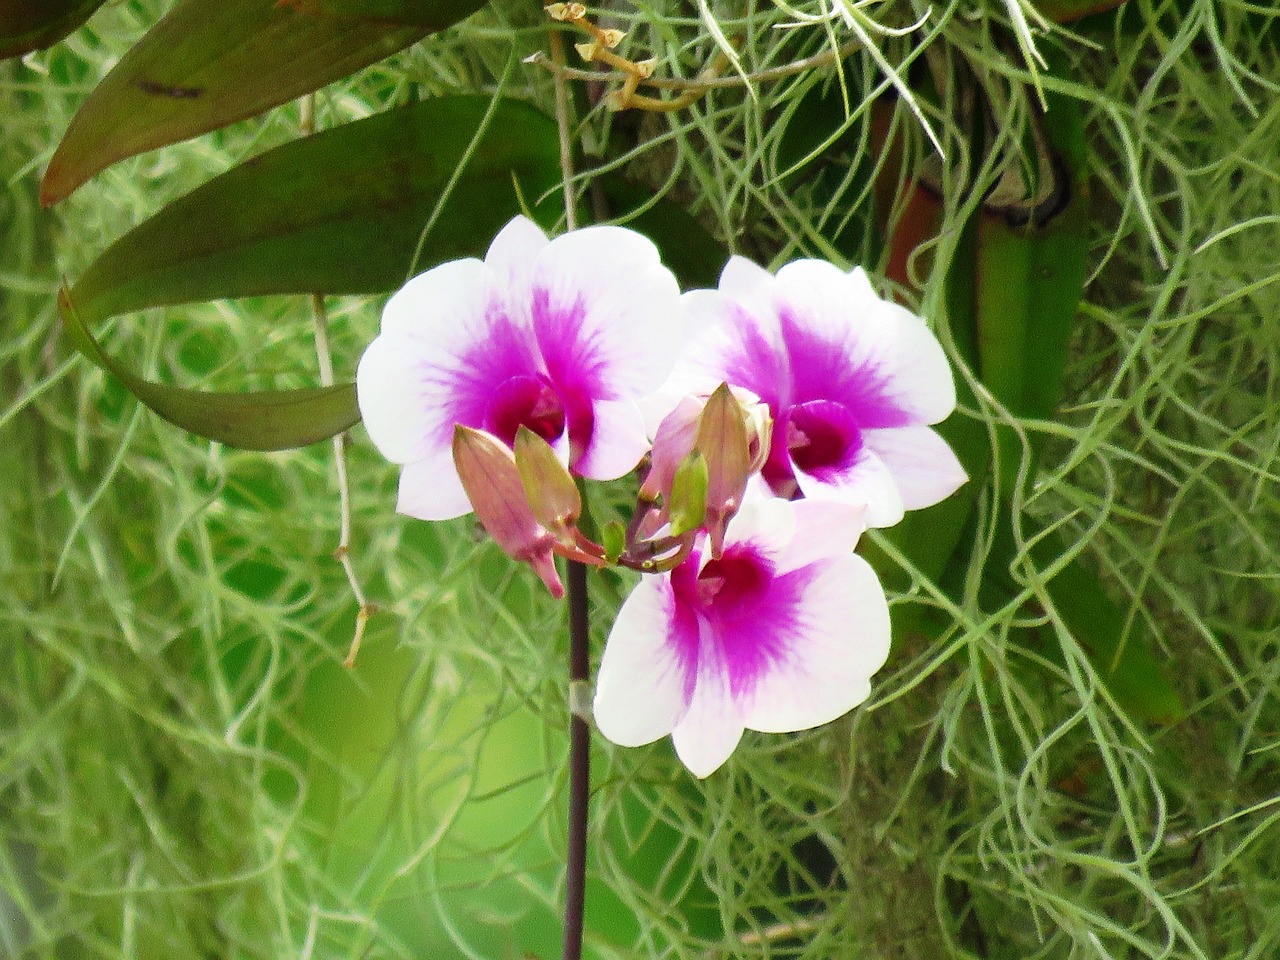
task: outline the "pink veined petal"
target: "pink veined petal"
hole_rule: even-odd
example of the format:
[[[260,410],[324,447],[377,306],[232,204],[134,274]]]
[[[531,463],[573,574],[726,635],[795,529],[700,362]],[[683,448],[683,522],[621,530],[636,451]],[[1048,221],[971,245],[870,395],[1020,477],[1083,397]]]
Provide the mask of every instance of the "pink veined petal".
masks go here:
[[[409,463],[448,449],[451,425],[447,423],[436,391],[424,384],[424,362],[416,348],[417,342],[401,335],[385,334],[375,338],[361,357],[357,370],[357,399],[364,425],[374,444],[385,458],[395,463]]]
[[[507,313],[491,270],[478,260],[462,260],[443,264],[415,278],[390,299],[383,313],[383,330],[357,378],[358,395],[371,437],[389,459],[408,462],[451,444],[454,423],[486,429],[486,415],[498,387],[511,378],[540,378],[545,372],[527,321]]]
[[[795,475],[800,490],[806,498],[838,501],[866,507],[866,524],[871,527],[893,526],[902,519],[904,512],[902,497],[887,466],[867,447],[863,445],[850,466],[841,470],[826,470],[820,477],[797,469]]]
[[[775,415],[783,405],[789,403],[790,373],[775,314],[763,298],[738,298],[720,291],[694,290],[682,295],[681,306],[687,327],[692,331],[690,342],[680,356],[663,392],[708,394],[722,382],[749,390],[770,406]]]
[[[534,222],[523,216],[516,216],[494,238],[485,256],[485,263],[493,272],[498,288],[507,292],[508,303],[513,306],[518,302],[527,310],[537,256],[551,242]]]
[[[876,296],[861,267],[846,275],[825,261],[804,260],[785,265],[777,274],[782,293],[779,303],[780,321],[794,374],[796,403],[816,399],[836,400],[849,407],[863,429],[886,428],[922,422],[934,424],[947,416],[955,407],[955,391],[950,366],[938,340],[920,318],[904,308]]]
[[[590,444],[574,466],[579,475],[591,479],[604,481],[616,479],[633,470],[649,449],[649,442],[642,411],[633,399],[595,401],[593,408],[593,426]]]
[[[949,416],[956,407],[956,394],[951,366],[939,341],[922,319],[900,305],[879,300],[879,310],[895,328],[896,347],[886,388],[899,408],[908,413],[914,422],[934,425]]]
[[[780,576],[816,562],[850,555],[866,527],[866,507],[861,504],[851,504],[832,500],[804,499],[789,503],[794,522],[794,533],[786,547],[775,555],[776,574]]]
[[[621,227],[589,227],[554,238],[539,254],[533,278],[532,323],[549,375],[558,388],[587,399],[637,399],[658,389],[669,372],[682,339],[678,308],[679,292],[675,278],[661,262],[656,247],[644,236]]]
[[[919,509],[938,503],[953,493],[969,478],[952,449],[934,430],[926,426],[917,425],[891,429],[866,431],[863,435],[864,444],[876,454],[889,470],[900,492],[906,510]]]
[[[742,704],[745,727],[762,732],[786,732],[807,729],[836,719],[864,700],[870,692],[869,678],[883,665],[889,651],[890,621],[886,597],[871,567],[858,555],[849,554],[813,565],[798,608],[800,618],[792,630],[786,652],[758,680]]]
[[[861,274],[846,274],[827,261],[801,260],[786,264],[778,273],[777,309],[780,329],[792,372],[792,404],[821,400],[838,402],[847,408],[861,428],[896,426],[911,422],[911,414],[902,408],[889,385],[897,368],[898,347],[896,326]]]
[[[726,761],[741,739],[745,727],[737,706],[729,692],[727,678],[722,676],[714,666],[700,670],[690,707],[673,730],[672,737],[677,754],[686,767],[699,779],[706,778]]]
[[[862,267],[856,267],[850,274],[850,279],[867,303],[876,302],[879,310],[897,330],[897,347],[888,386],[898,405],[918,422],[932,425],[948,417],[956,405],[954,381],[950,365],[940,343],[921,318],[900,305],[878,297]]]
[[[748,493],[741,508],[727,526],[725,540],[726,548],[739,544],[749,544],[760,554],[776,565],[778,556],[786,553],[796,534],[796,521],[795,504],[770,496],[761,498],[752,493]]]
[[[610,633],[597,675],[594,714],[596,726],[607,739],[622,746],[637,746],[652,742],[671,732],[688,709],[688,670],[673,636],[679,630],[698,630],[696,619],[686,616],[682,625],[676,618],[675,600],[667,576],[644,577],[624,602]],[[699,642],[695,636],[687,640],[695,645]]]
[[[427,456],[403,467],[399,480],[397,512],[420,519],[432,521],[452,519],[470,513],[472,507],[454,465],[451,448],[443,451],[433,451]]]

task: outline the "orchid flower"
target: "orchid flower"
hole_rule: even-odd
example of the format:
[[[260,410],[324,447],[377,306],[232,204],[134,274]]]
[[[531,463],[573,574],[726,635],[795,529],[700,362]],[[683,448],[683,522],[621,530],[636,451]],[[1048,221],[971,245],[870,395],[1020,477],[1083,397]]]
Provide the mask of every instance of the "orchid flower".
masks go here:
[[[576,475],[596,480],[612,480],[632,470],[649,449],[644,418],[636,402],[657,388],[669,371],[681,341],[678,285],[650,240],[626,228],[608,226],[580,229],[549,240],[528,218],[516,217],[495,237],[483,261],[468,258],[444,263],[410,280],[385,306],[380,333],[361,358],[357,376],[358,403],[370,438],[387,459],[402,465],[397,511],[422,519],[441,520],[461,516],[472,509],[454,462],[452,445],[456,425],[486,432],[511,448],[522,425],[545,439]]]
[[[869,564],[851,551],[864,527],[861,507],[817,500],[791,502],[765,497],[748,500],[729,523],[721,556],[712,560],[705,535],[682,565],[668,573],[644,577],[624,603],[610,633],[600,666],[594,705],[595,724],[604,736],[622,746],[639,746],[671,733],[678,756],[697,777],[707,777],[725,762],[746,730],[785,732],[812,728],[843,715],[870,695],[870,677],[888,657],[890,626],[886,596]]]
[[[929,506],[952,494],[967,478],[951,447],[929,427],[950,415],[957,403],[951,370],[940,344],[919,317],[877,296],[861,267],[847,273],[824,261],[798,259],[772,274],[742,257],[733,257],[723,270],[718,289],[687,292],[681,300],[691,327],[691,339],[661,395],[674,398],[704,392],[723,381],[752,392],[768,405],[774,421],[772,446],[761,475],[776,495],[866,504],[866,524],[878,528],[899,522],[905,510]]]

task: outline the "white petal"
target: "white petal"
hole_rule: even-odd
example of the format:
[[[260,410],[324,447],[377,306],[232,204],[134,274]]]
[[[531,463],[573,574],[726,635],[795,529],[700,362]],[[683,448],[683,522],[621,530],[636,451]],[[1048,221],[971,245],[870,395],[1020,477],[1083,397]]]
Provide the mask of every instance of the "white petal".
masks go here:
[[[594,714],[596,726],[607,739],[622,746],[637,746],[652,742],[671,732],[687,710],[686,673],[673,633],[674,598],[666,575],[643,578],[623,604],[611,630],[597,675]],[[696,645],[697,638],[685,638]]]
[[[716,673],[704,671],[699,677],[692,701],[688,710],[673,731],[673,744],[680,759],[697,778],[705,778],[723,765],[739,742],[744,731],[744,725],[736,704],[729,694],[727,684]]]
[[[864,444],[851,466],[843,471],[825,470],[821,477],[796,469],[795,474],[799,488],[806,498],[837,501],[866,507],[865,523],[871,527],[886,527],[898,523],[904,515],[902,497],[887,466]]]
[[[733,255],[723,268],[717,289],[739,300],[750,301],[767,296],[775,281],[774,276],[765,269],[752,261],[739,255]]]
[[[420,519],[432,521],[452,519],[471,512],[472,508],[453,462],[452,450],[435,451],[430,455],[403,467],[398,488],[397,512]]]
[[[740,543],[749,543],[776,564],[778,556],[786,552],[796,533],[796,516],[793,503],[770,496],[758,497],[749,495],[726,529],[725,547]]]
[[[783,332],[793,369],[797,401],[824,399],[840,401],[853,410],[863,428],[883,428],[918,422],[933,423],[945,418],[955,407],[955,392],[950,366],[939,342],[922,320],[903,307],[877,297],[861,268],[846,275],[826,261],[802,260],[785,265],[778,273]]]
[[[357,371],[357,398],[364,425],[374,444],[385,458],[396,463],[407,463],[449,449],[452,424],[446,423],[436,390],[424,384],[424,369],[429,362],[416,349],[417,341],[391,334],[384,334],[374,339],[360,359]]]
[[[898,405],[918,422],[932,424],[940,422],[955,410],[956,394],[951,366],[937,338],[921,319],[902,306],[882,300],[879,308],[895,326],[897,343],[892,373],[888,386]]]
[[[371,438],[387,458],[402,464],[418,460],[451,445],[453,423],[480,428],[494,389],[510,376],[538,375],[543,371],[530,328],[501,309],[492,271],[477,259],[447,262],[413,279],[389,300],[383,314],[382,332],[362,357],[356,381],[361,411]]]
[[[870,692],[869,678],[882,666],[889,652],[890,628],[888,605],[883,591],[869,564],[859,556],[850,554],[810,566],[811,579],[806,586],[798,609],[802,616],[785,653],[757,682],[742,710],[746,728],[764,732],[786,732],[807,729],[834,720],[862,702]]]
[[[616,479],[632,471],[650,448],[644,417],[637,403],[629,398],[615,401],[597,401],[593,408],[594,419],[591,442],[584,454],[575,465],[576,472],[586,478],[604,481]]]
[[[554,238],[538,256],[534,274],[533,323],[550,376],[557,386],[576,385],[592,399],[638,398],[657,390],[669,373],[682,340],[677,281],[662,263],[651,240],[622,227],[589,227]]]
[[[788,402],[789,374],[775,315],[767,302],[728,296],[720,291],[695,290],[682,295],[681,306],[687,328],[691,331],[689,343],[682,352],[664,389],[677,395],[695,393],[707,395],[723,382],[750,390],[776,411]]]
[[[492,242],[485,257],[485,263],[492,271],[499,288],[508,292],[508,302],[517,301],[523,303],[523,309],[527,310],[529,294],[532,287],[533,272],[538,255],[551,242],[534,222],[523,216],[516,216],[497,235]]]
[[[794,531],[789,545],[775,557],[775,573],[781,575],[821,560],[845,556],[852,552],[866,526],[866,508],[860,504],[849,504],[833,500],[805,499],[786,503],[794,516]]]
[[[953,493],[969,478],[952,449],[934,430],[925,426],[908,427],[865,431],[863,441],[888,468],[900,492],[906,510],[919,509],[938,503]]]
[[[436,343],[442,337],[471,343],[478,335],[458,336],[463,332],[482,322],[496,287],[492,272],[479,260],[469,258],[441,264],[411,279],[387,301],[382,315],[381,332],[402,334]]]

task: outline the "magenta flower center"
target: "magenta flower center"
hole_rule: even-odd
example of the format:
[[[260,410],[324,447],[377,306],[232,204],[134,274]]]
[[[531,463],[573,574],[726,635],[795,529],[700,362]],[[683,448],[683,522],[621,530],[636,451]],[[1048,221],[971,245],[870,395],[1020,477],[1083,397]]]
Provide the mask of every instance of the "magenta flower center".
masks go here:
[[[700,604],[721,619],[736,620],[752,611],[767,589],[772,572],[764,560],[751,551],[731,550],[719,559],[709,561],[697,575],[697,596]]]
[[[566,418],[564,405],[556,391],[540,377],[522,375],[511,377],[500,384],[493,394],[486,412],[486,430],[511,446],[520,427],[524,425],[550,443],[554,443],[564,433]]]
[[[861,432],[852,414],[844,404],[828,400],[815,400],[792,407],[788,413],[785,441],[792,463],[806,473],[821,476],[825,471],[846,468],[851,465],[861,446]]]

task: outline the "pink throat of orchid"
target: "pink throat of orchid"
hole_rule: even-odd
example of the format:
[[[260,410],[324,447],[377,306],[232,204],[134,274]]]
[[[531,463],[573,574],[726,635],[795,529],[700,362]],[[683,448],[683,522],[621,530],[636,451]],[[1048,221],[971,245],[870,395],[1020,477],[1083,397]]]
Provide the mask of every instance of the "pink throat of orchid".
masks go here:
[[[525,426],[553,445],[564,433],[566,421],[565,407],[556,391],[541,377],[524,375],[511,377],[497,387],[486,410],[486,429],[508,445],[512,445],[520,427]]]
[[[721,558],[708,561],[699,573],[697,579],[697,598],[703,608],[713,608],[718,615],[732,619],[751,611],[767,586],[772,573],[766,562],[753,551],[739,547],[730,547]]]
[[[795,467],[809,474],[820,474],[824,471],[850,466],[862,444],[861,432],[852,414],[844,404],[828,400],[818,400],[792,406],[787,417],[786,444],[791,460]]]

